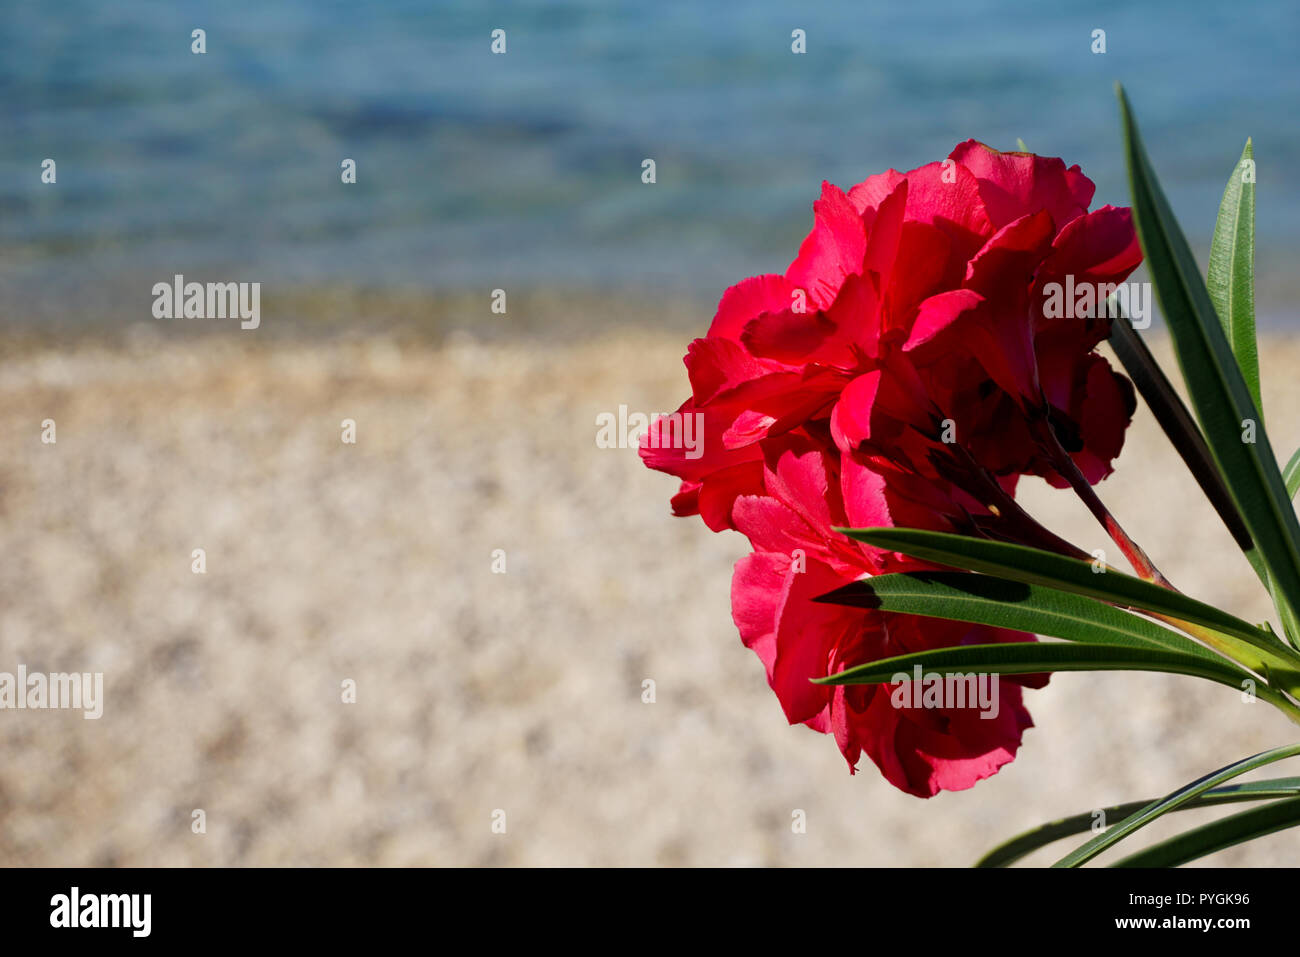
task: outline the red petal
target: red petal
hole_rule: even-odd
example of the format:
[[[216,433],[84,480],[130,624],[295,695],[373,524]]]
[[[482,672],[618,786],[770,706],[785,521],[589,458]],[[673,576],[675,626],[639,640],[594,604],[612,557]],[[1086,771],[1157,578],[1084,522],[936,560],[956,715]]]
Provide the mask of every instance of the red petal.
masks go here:
[[[970,140],[955,147],[949,157],[972,172],[979,182],[979,192],[991,220],[998,228],[1028,213],[1046,209],[1052,217],[1057,230],[1086,212],[1094,189],[1093,184],[1074,167],[1067,171],[1063,160],[1024,153],[1003,153],[976,141]]]
[[[833,302],[845,278],[861,271],[866,243],[865,228],[860,214],[839,187],[824,182],[822,196],[814,205],[815,226],[801,246],[798,256],[786,272],[788,282],[807,291],[809,304],[812,308],[821,309]]]
[[[729,288],[722,297],[708,333],[709,338],[724,338],[738,340],[744,325],[752,319],[765,312],[777,311],[790,307],[796,287],[780,275],[768,274],[747,279]]]

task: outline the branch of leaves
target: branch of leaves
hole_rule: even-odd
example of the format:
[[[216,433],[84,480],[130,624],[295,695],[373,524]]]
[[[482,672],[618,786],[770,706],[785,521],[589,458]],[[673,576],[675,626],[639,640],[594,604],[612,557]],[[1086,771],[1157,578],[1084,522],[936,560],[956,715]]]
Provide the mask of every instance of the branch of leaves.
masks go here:
[[[1138,335],[1125,320],[1112,323],[1111,343],[1143,396],[1272,597],[1285,637],[1300,648],[1300,527],[1291,500],[1300,486],[1300,451],[1281,471],[1263,424],[1254,310],[1254,240],[1255,172],[1252,146],[1249,140],[1225,188],[1213,239],[1207,278],[1202,280],[1195,258],[1159,184],[1123,89],[1118,90],[1134,218],[1145,258],[1196,418],[1194,422]]]
[[[1016,674],[1078,670],[1145,670],[1193,675],[1257,694],[1300,722],[1300,710],[1288,696],[1300,698],[1300,655],[1270,632],[1205,603],[1104,566],[1021,545],[930,531],[888,528],[836,530],[873,546],[964,571],[911,572],[882,575],[855,582],[817,599],[823,602],[982,624],[1063,639],[1070,644],[1020,643],[938,649],[869,663],[820,680],[828,684],[880,683],[919,664],[924,671],[975,667],[991,674]]]
[[[1077,867],[1165,813],[1246,802],[1267,802],[1263,806],[1223,818],[1148,847],[1115,863],[1114,867],[1152,867],[1177,866],[1250,839],[1300,823],[1300,777],[1279,778],[1223,787],[1213,786],[1267,764],[1300,753],[1300,746],[1294,745],[1262,753],[1223,768],[1158,800],[1131,802],[1078,814],[1045,824],[1017,836],[990,851],[974,865],[982,868],[1005,867],[1058,840],[1116,823],[1055,863],[1054,867]]]
[[[820,597],[818,601],[1020,630],[1063,640],[945,647],[871,662],[818,680],[822,684],[893,684],[902,673],[922,680],[971,674],[1010,675],[1071,671],[1130,670],[1181,674],[1212,681],[1270,702],[1300,724],[1300,656],[1273,633],[1195,599],[1104,566],[1021,545],[924,530],[875,528],[836,530],[873,546],[963,571],[933,571],[886,574],[855,582]],[[1068,866],[1076,866],[1158,816],[1185,804],[1184,800],[1138,809],[1147,817],[1112,828]],[[1291,823],[1279,825],[1272,818],[1255,824],[1273,830],[1300,822],[1300,812]],[[1202,837],[1205,854],[1217,848],[1218,833]],[[1186,798],[1199,798],[1224,778],[1212,780]],[[1190,844],[1169,853],[1193,852]],[[1299,744],[1281,756],[1300,753]]]
[[[1122,87],[1118,91],[1134,217],[1145,257],[1196,417],[1192,417],[1134,328],[1122,318],[1112,324],[1111,343],[1153,413],[1271,595],[1286,639],[1300,648],[1300,528],[1291,502],[1300,488],[1300,450],[1281,471],[1264,429],[1254,310],[1254,247],[1255,171],[1252,145],[1249,140],[1225,187],[1213,237],[1206,280],[1202,282],[1192,252],[1161,189]],[[1281,779],[1220,788],[1226,781],[1273,762],[1300,755],[1300,745],[1288,745],[1233,763],[1156,801],[1107,809],[1101,814],[1121,820],[1057,862],[1056,866],[1077,867],[1165,813],[1199,806],[1246,801],[1265,803],[1175,836],[1124,859],[1114,866],[1175,866],[1238,843],[1300,824],[1300,779]],[[1280,671],[1273,662],[1295,657],[1265,627],[1260,634],[1226,633],[1247,642],[1251,649],[1235,648],[1195,625],[1188,631],[1227,657],[1273,682],[1293,718],[1295,687],[1290,663]],[[1091,813],[1046,824],[995,849],[979,863],[983,866],[1003,866],[1056,839],[1092,828],[1097,819]]]

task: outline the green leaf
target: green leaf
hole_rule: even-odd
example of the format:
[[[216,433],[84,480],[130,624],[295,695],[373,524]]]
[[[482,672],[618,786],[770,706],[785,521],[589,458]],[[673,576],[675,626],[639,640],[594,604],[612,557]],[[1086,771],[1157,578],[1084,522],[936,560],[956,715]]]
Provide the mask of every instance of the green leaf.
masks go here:
[[[1284,471],[1284,481],[1288,496],[1293,500],[1300,489],[1300,449],[1297,449],[1290,459]]]
[[[970,573],[920,572],[877,576],[818,597],[817,601],[1005,627],[1087,643],[1086,650],[1073,654],[1068,646],[1018,642],[1009,644],[942,649],[865,664],[814,682],[824,684],[891,682],[897,668],[918,665],[940,675],[945,667],[977,666],[986,673],[1017,674],[1057,670],[1143,670],[1203,677],[1239,690],[1253,684],[1256,695],[1300,722],[1300,711],[1285,695],[1186,638],[1143,618],[1079,595]]]
[[[864,664],[823,679],[818,683],[835,684],[888,682],[903,664],[936,670],[950,666],[979,666],[986,671],[1009,674],[1059,670],[1148,670],[1195,675],[1238,688],[1249,675],[1178,634],[1139,617],[1085,597],[1043,587],[963,572],[914,572],[876,576],[819,597],[819,601],[968,622],[1031,632],[1088,644],[1076,654],[1069,650],[1080,646],[1025,642],[941,649]]]
[[[919,666],[921,678],[971,673],[1008,675],[1074,671],[1147,671],[1200,677],[1237,689],[1237,675],[1230,670],[1191,656],[1139,646],[1133,647],[1107,643],[1059,642],[1011,642],[995,644],[959,646],[903,655],[864,664],[827,677],[813,680],[816,684],[833,685],[889,684],[901,681],[900,673],[912,681]]]
[[[1023,139],[1018,137],[1016,141],[1018,150],[1021,152],[1027,153],[1030,152],[1028,148]]]
[[[1295,669],[1300,659],[1290,660],[1291,652],[1271,634],[1229,613],[1176,592],[1113,569],[1098,574],[1092,563],[1021,545],[925,530],[884,527],[861,529],[835,529],[850,537],[874,546],[932,562],[1031,584],[1038,584],[1124,606],[1157,613],[1204,626],[1243,641],[1271,655],[1286,655],[1281,664]]]
[[[1254,239],[1255,197],[1254,166],[1252,141],[1248,139],[1240,159],[1229,179],[1223,195],[1213,236],[1207,274],[1207,288],[1244,379],[1257,408],[1262,411],[1254,306]]]
[[[980,868],[1006,867],[1036,850],[1060,839],[1091,830],[1096,819],[1096,811],[1090,811],[1047,823],[1018,835],[991,850],[973,866]],[[1178,811],[1237,803],[1300,796],[1300,778],[1292,777],[1253,782],[1210,790],[1174,809]],[[1121,821],[1152,803],[1148,800],[1131,802],[1100,809],[1103,821]]]
[[[1208,445],[1273,582],[1276,596],[1294,612],[1300,603],[1300,526],[1288,497],[1257,408],[1228,343],[1193,256],[1156,179],[1122,88],[1118,89],[1135,220],[1146,260],[1189,392]],[[1243,441],[1243,422],[1255,423],[1255,443]]]
[[[1283,633],[1294,648],[1300,648],[1300,620],[1295,609],[1289,604],[1282,600],[1274,580],[1269,572],[1265,568],[1263,579],[1280,617],[1280,622]]]
[[[1263,752],[1226,766],[1187,785],[1156,801],[1089,841],[1056,862],[1053,867],[1078,867],[1109,847],[1168,812],[1175,810],[1213,788],[1241,775],[1273,762],[1300,755],[1300,744],[1292,744]]]
[[[1152,868],[1175,867],[1226,848],[1282,830],[1300,825],[1300,798],[1292,798],[1277,801],[1212,822],[1156,844],[1119,861],[1111,866],[1119,868]]]

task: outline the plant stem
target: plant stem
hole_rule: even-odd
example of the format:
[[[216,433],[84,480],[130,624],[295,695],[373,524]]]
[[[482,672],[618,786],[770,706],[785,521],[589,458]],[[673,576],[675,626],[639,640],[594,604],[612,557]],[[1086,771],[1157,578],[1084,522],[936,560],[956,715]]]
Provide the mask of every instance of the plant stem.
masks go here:
[[[1176,590],[1149,558],[1144,551],[1125,531],[1118,521],[1099,498],[1070,455],[1062,446],[1047,417],[1043,415],[1035,420],[1039,431],[1045,440],[1043,444],[1053,467],[1064,478],[1115,543],[1141,578],[1172,590]]]

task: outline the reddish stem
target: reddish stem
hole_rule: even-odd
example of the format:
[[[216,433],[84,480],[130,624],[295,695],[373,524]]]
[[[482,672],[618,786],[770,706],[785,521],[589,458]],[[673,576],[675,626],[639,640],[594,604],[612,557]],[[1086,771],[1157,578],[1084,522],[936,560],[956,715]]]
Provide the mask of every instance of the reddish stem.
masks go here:
[[[1141,578],[1171,590],[1177,590],[1159,570],[1142,549],[1126,532],[1117,520],[1100,499],[1091,485],[1079,470],[1073,459],[1061,444],[1046,414],[1035,418],[1034,422],[1043,441],[1043,447],[1056,471],[1064,478],[1115,543]]]

